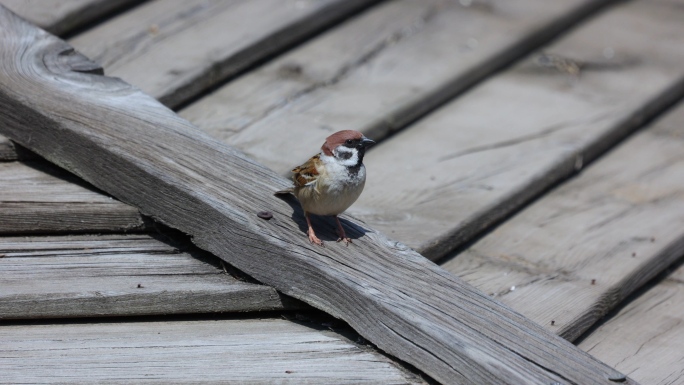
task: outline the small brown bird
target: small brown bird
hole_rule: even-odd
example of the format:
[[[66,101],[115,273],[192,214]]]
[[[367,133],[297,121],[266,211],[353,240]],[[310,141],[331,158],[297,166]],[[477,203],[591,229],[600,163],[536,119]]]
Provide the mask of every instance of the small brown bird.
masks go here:
[[[376,143],[357,131],[351,130],[342,130],[328,137],[321,148],[321,152],[311,158],[302,165],[292,169],[293,174],[294,187],[290,189],[276,192],[278,194],[293,193],[300,203],[304,211],[308,227],[308,238],[312,244],[323,245],[322,241],[316,236],[310,221],[310,214],[334,216],[337,224],[338,242],[344,241],[347,246],[352,241],[346,235],[337,215],[342,213],[355,202],[360,195],[364,187],[366,178],[366,172],[363,160],[366,149]]]

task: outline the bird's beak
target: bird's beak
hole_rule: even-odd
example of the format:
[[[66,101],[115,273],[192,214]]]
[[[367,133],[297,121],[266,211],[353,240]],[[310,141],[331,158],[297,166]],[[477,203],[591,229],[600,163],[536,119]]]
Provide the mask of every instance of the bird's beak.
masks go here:
[[[366,148],[370,147],[375,144],[376,144],[376,142],[372,140],[365,137],[364,136],[361,140],[360,145],[362,148]]]

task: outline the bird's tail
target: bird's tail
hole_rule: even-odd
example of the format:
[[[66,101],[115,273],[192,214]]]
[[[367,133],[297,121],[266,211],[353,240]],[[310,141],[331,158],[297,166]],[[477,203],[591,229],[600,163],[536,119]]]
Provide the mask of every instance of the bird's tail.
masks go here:
[[[280,190],[275,192],[274,195],[282,195],[293,194],[294,192],[294,188],[287,188],[289,189]]]

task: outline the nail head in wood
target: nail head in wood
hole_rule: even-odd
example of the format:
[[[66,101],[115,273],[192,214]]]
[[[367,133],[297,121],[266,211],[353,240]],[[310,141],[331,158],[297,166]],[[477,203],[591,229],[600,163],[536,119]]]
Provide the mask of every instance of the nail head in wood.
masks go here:
[[[269,220],[273,217],[273,214],[269,211],[261,211],[257,213],[257,216],[262,219]]]

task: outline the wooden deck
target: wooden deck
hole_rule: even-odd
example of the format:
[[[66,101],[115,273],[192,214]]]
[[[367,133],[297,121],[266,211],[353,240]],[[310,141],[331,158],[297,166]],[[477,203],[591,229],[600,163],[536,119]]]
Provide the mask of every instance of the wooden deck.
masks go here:
[[[69,44],[104,67],[105,74],[123,79],[164,103],[201,130],[282,175],[316,151],[326,136],[339,129],[357,129],[379,142],[365,158],[370,175],[362,198],[350,209],[347,224],[359,223],[370,230],[342,254],[350,260],[386,250],[372,244],[386,239],[376,229],[405,244],[523,316],[629,376],[627,383],[684,384],[682,264],[684,260],[684,113],[684,51],[672,48],[684,44],[684,1],[532,0],[254,1],[115,1],[79,0],[42,2],[0,1],[26,19],[67,38]],[[425,383],[431,372],[379,343],[369,345],[347,327],[331,328],[328,321],[293,322],[317,313],[307,305],[258,282],[220,259],[191,245],[186,236],[156,223],[166,217],[138,204],[131,206],[111,197],[124,195],[102,174],[92,180],[101,190],[0,136],[0,319],[0,367],[12,368],[0,383],[100,380],[114,382]],[[280,289],[341,317],[322,299],[308,297],[305,288],[287,289],[272,281]],[[372,336],[373,319],[366,313],[348,320],[359,335]],[[372,262],[359,260],[357,266],[387,280],[402,270],[387,273]],[[304,235],[288,213],[276,227]],[[438,281],[420,292],[440,298]],[[236,257],[255,277],[263,271]],[[0,78],[8,72],[0,58]],[[98,71],[86,63],[82,71]]]

